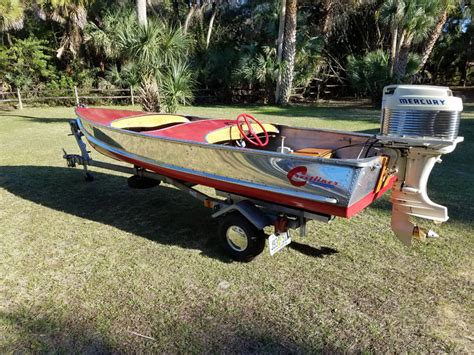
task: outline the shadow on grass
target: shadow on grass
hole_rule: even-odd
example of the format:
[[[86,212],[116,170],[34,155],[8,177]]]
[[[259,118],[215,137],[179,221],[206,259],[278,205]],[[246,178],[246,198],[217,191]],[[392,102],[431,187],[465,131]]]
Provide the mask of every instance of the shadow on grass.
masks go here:
[[[24,118],[28,118],[29,121],[36,123],[61,123],[68,122],[73,118],[44,118],[28,116],[18,116]]]
[[[293,241],[289,244],[290,248],[303,254],[312,257],[323,257],[327,255],[331,255],[339,252],[335,249],[327,247],[315,248],[311,246]]]
[[[222,257],[215,237],[217,229],[208,209],[195,199],[170,187],[160,186],[154,189],[136,190],[128,188],[126,177],[94,172],[95,182],[86,183],[80,170],[54,167],[34,166],[2,166],[0,170],[0,186],[20,197],[50,208],[90,220],[100,222],[160,243],[178,245],[186,248],[201,249],[204,254],[225,261],[231,261]]]
[[[0,171],[0,187],[20,197],[59,211],[63,211],[72,215],[109,225],[130,233],[164,244],[177,245],[184,248],[199,249],[204,255],[226,262],[233,261],[225,256],[218,245],[216,220],[212,219],[210,211],[194,198],[171,187],[161,185],[154,189],[136,190],[128,188],[126,177],[94,172],[95,182],[86,183],[80,170],[67,168],[36,166],[1,166]],[[325,253],[311,252],[308,248],[299,250],[307,255],[315,257],[321,256]]]
[[[0,319],[11,327],[14,336],[0,348],[4,353],[61,353],[96,354],[139,353],[144,351],[154,353],[168,352],[175,353],[187,352],[196,353],[306,353],[310,352],[341,353],[342,349],[320,342],[316,346],[293,340],[281,334],[269,324],[264,324],[250,320],[239,314],[230,316],[226,312],[211,316],[201,309],[193,310],[190,319],[160,320],[159,314],[149,317],[156,322],[146,335],[132,331],[137,324],[121,324],[111,329],[100,329],[92,318],[82,316],[80,311],[55,312],[54,307],[46,310],[38,307],[23,307],[14,311],[0,311]],[[169,338],[162,339],[159,334],[168,334]]]
[[[70,121],[73,118],[57,118],[45,117],[41,117],[26,115],[19,114],[15,112],[10,113],[12,114],[2,114],[2,116],[7,117],[16,117],[25,119],[31,122],[38,123],[62,123]]]
[[[61,320],[56,314],[53,319],[43,315],[41,311],[29,308],[24,310],[13,312],[0,311],[0,319],[12,326],[18,338],[9,344],[10,348],[3,348],[2,352],[27,353],[61,353],[104,354],[114,353],[114,347],[105,340],[88,324],[80,324],[78,320],[73,321],[69,320]]]

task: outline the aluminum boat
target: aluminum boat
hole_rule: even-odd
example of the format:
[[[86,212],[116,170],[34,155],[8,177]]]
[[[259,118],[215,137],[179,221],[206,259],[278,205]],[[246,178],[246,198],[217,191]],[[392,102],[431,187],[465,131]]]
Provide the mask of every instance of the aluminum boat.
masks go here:
[[[430,201],[426,192],[426,184],[431,170],[440,155],[452,151],[462,138],[457,136],[462,102],[447,88],[425,86],[393,85],[385,88],[380,134],[368,134],[296,127],[281,124],[263,123],[245,112],[234,119],[207,119],[191,115],[160,114],[134,111],[79,107],[75,110],[78,118],[75,124],[78,130],[97,151],[115,159],[129,163],[137,167],[186,184],[208,186],[222,192],[279,206],[318,215],[352,217],[393,187],[392,200],[393,204],[392,227],[396,235],[407,244],[420,230],[408,220],[411,215],[444,223],[448,218],[446,208]]]
[[[388,175],[383,173],[384,157],[376,156],[373,148],[369,157],[367,152],[377,142],[374,135],[301,128],[270,124],[262,124],[246,115],[241,115],[242,125],[234,120],[206,119],[185,115],[172,115],[92,108],[76,108],[80,123],[80,129],[93,147],[101,153],[176,179],[217,189],[315,212],[345,217],[351,217],[368,205],[390,187],[393,181]],[[248,127],[244,117],[250,122]]]

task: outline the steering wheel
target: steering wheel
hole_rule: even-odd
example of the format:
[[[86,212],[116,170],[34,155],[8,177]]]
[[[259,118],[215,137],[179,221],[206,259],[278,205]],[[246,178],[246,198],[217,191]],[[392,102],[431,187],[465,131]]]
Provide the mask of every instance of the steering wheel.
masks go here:
[[[238,128],[240,132],[244,139],[253,145],[261,147],[265,147],[269,142],[269,138],[268,133],[260,122],[251,115],[246,113],[242,113],[237,117],[236,122]],[[252,121],[257,124],[262,130],[265,136],[265,140],[262,142],[255,131],[252,126]],[[245,133],[244,126],[246,126],[246,130],[249,133]]]

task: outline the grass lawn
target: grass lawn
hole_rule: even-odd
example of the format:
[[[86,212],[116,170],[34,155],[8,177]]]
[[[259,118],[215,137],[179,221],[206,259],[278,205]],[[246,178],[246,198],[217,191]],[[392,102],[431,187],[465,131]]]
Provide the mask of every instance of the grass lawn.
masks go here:
[[[309,237],[296,237],[292,247],[272,257],[266,251],[249,264],[231,262],[216,244],[216,222],[199,202],[167,185],[148,190],[128,190],[125,176],[96,170],[94,183],[84,183],[81,170],[66,168],[61,147],[74,154],[79,151],[69,132],[68,119],[74,117],[73,108],[28,108],[21,111],[0,111],[0,352],[246,352],[474,352],[474,184],[474,106],[468,106],[459,130],[466,140],[433,171],[429,186],[430,195],[434,201],[448,206],[451,220],[435,229],[442,237],[406,248],[393,238],[390,226],[390,205],[386,196],[351,220],[337,219],[328,225],[313,222],[308,225]],[[379,111],[361,107],[305,107],[283,108],[255,106],[231,107],[190,107],[183,111],[210,117],[236,117],[237,113],[248,112],[265,121],[282,122],[294,125],[364,131],[378,129]],[[107,160],[93,151],[92,158]]]

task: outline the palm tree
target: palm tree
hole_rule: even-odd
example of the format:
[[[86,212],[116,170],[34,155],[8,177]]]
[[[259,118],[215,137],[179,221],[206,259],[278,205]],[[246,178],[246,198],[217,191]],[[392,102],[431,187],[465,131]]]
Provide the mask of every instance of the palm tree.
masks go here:
[[[129,10],[125,9],[118,9],[120,10],[109,11],[104,14],[100,26],[93,22],[89,22],[85,28],[84,35],[84,42],[89,50],[99,57],[104,60],[123,61],[125,60],[125,53],[121,45],[120,39],[123,34],[130,33],[135,30],[137,22],[136,14]]]
[[[190,76],[190,69],[185,63],[192,41],[186,36],[181,28],[175,29],[160,22],[149,20],[147,26],[139,26],[136,14],[131,9],[121,9],[123,10],[106,13],[100,26],[90,22],[86,29],[85,34],[86,43],[90,49],[105,60],[113,61],[110,69],[106,71],[106,76],[115,83],[124,86],[140,84],[140,95],[143,108],[147,111],[159,111],[163,107],[168,110],[175,110],[178,105],[188,103],[192,98],[191,90],[193,83]],[[186,91],[185,88],[187,82],[188,87]],[[128,80],[128,85],[123,79]]]
[[[0,31],[6,33],[7,42],[11,45],[11,40],[8,31],[13,30],[18,30],[23,28],[24,12],[24,7],[23,3],[19,0],[0,0]]]
[[[38,16],[44,20],[48,18],[64,26],[64,32],[60,42],[60,46],[57,50],[57,58],[61,58],[65,52],[70,52],[74,58],[77,56],[81,45],[83,42],[82,32],[87,23],[87,6],[91,5],[92,0],[36,0],[35,4]]]
[[[168,110],[175,111],[178,105],[188,103],[192,98],[191,88],[192,84],[189,67],[185,64],[186,55],[191,44],[190,40],[184,33],[182,29],[173,29],[160,23],[154,23],[150,22],[147,26],[137,26],[133,28],[124,28],[118,31],[117,40],[117,45],[128,60],[136,64],[142,77],[141,92],[143,108],[149,111],[160,111],[162,107]],[[184,89],[187,84],[189,89]]]
[[[173,61],[185,59],[188,48],[189,49],[191,42],[181,29],[173,29],[160,23],[152,23],[150,20],[150,25],[145,27],[136,27],[135,29],[123,28],[119,30],[117,46],[126,56],[130,60],[136,63],[140,68],[142,73],[146,76],[151,75],[155,75]]]
[[[390,25],[392,39],[390,72],[394,74],[398,81],[405,77],[410,50],[413,43],[417,43],[424,39],[428,34],[435,22],[437,17],[438,1],[434,0],[387,0],[381,7],[378,14],[382,22]]]
[[[253,84],[259,84],[265,89],[264,102],[265,104],[274,99],[274,93],[275,83],[277,79],[278,71],[278,67],[276,59],[277,53],[276,48],[264,46],[261,51],[253,56],[245,55],[241,57],[238,68],[234,72],[234,78],[238,81],[244,82],[248,84],[251,89]]]
[[[198,10],[198,5],[196,2],[196,0],[193,0],[189,2],[189,10],[184,23],[183,29],[185,34],[187,34],[188,31],[191,24],[192,19],[196,11],[197,8]]]
[[[161,91],[163,96],[162,105],[165,111],[169,113],[176,113],[180,105],[186,105],[191,103],[193,99],[193,94],[194,80],[188,66],[185,62],[172,60],[162,74],[161,81]]]
[[[432,52],[434,47],[442,32],[444,26],[448,18],[448,14],[452,11],[458,6],[461,6],[460,0],[443,0],[438,3],[439,7],[439,16],[437,21],[435,25],[429,34],[427,39],[424,43],[421,52],[421,60],[417,70],[421,71],[424,67]]]
[[[218,9],[216,1],[213,1],[211,6],[212,8],[212,14],[209,23],[206,39],[206,49],[209,48],[210,40],[212,32],[215,19],[217,15],[217,11]]]
[[[297,11],[297,0],[286,0],[286,4],[284,34],[282,44],[283,42],[282,61],[283,71],[281,77],[280,91],[277,98],[277,103],[286,104],[289,102],[294,74],[294,68],[296,49],[296,33]]]
[[[391,35],[390,67],[389,70],[391,76],[393,76],[393,73],[397,58],[398,58],[399,43],[399,35],[398,30],[403,18],[405,6],[405,2],[402,0],[388,0],[383,3],[381,8],[377,14],[380,18],[383,24],[389,24]]]
[[[219,6],[223,5],[224,1],[220,0],[193,0],[189,2],[189,10],[184,22],[183,29],[184,33],[187,34],[192,23],[194,19],[198,19],[196,21],[202,25],[204,21],[204,14],[209,11],[211,11],[211,15],[207,31],[205,49],[209,48],[212,32],[214,27],[214,23],[218,12]]]
[[[147,5],[146,0],[136,0],[136,9],[137,13],[138,23],[140,26],[147,26]]]
[[[284,29],[285,27],[286,7],[286,0],[282,0],[279,17],[279,27],[277,43],[277,67],[280,67],[281,65],[283,53]],[[281,70],[278,70],[277,78],[276,80],[275,101],[277,102],[279,101],[281,86]]]

